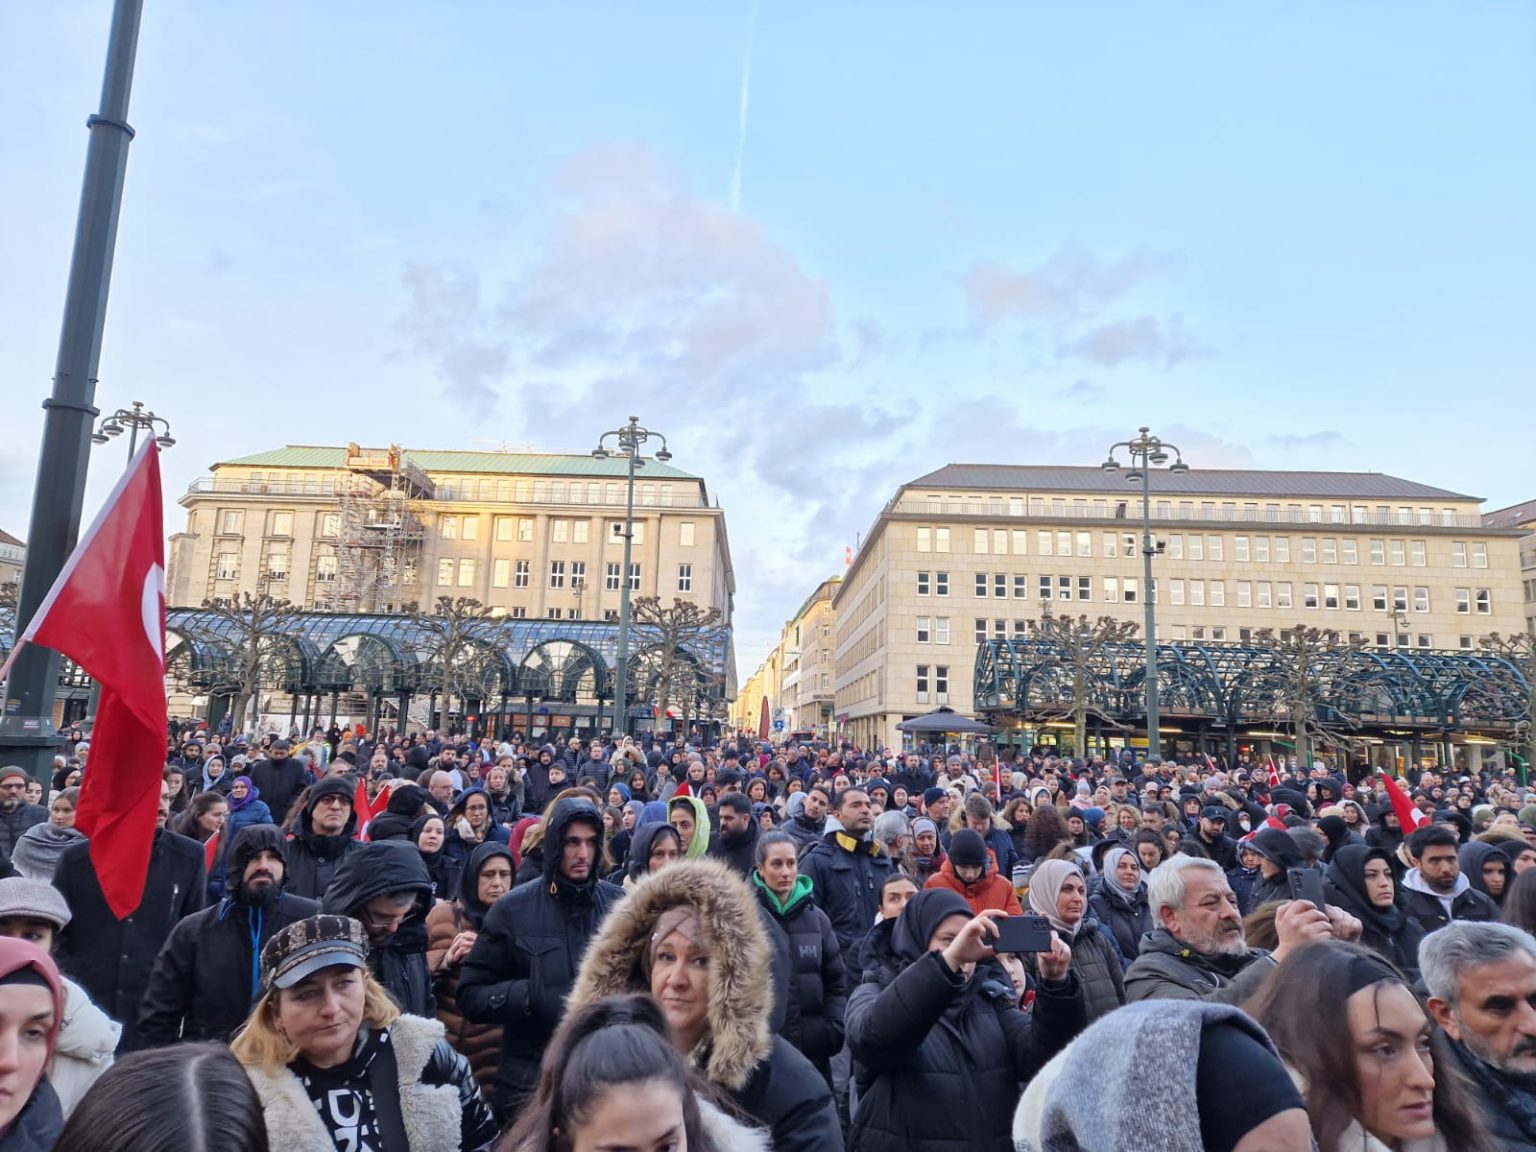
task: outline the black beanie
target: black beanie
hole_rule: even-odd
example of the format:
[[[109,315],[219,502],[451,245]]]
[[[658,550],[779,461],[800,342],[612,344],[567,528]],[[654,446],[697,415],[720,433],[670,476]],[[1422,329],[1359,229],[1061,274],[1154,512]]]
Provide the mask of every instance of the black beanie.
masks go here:
[[[968,827],[955,832],[952,837],[949,850],[949,857],[953,866],[985,866],[987,862],[987,846],[980,834]]]

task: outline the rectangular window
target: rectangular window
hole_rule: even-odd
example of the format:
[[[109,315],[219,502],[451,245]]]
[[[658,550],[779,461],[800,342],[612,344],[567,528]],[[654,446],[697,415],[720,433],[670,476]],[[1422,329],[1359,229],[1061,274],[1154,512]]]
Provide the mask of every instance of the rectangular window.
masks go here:
[[[509,618],[520,619],[526,618],[527,614],[527,610],[525,606],[513,606],[508,611]]]
[[[514,588],[529,588],[531,577],[531,562],[525,559],[515,561],[514,574]]]
[[[1410,540],[1409,545],[1409,557],[1411,566],[1422,567],[1426,566],[1427,560],[1427,546],[1425,540]]]
[[[1290,609],[1292,605],[1292,586],[1290,582],[1277,582],[1276,587],[1276,607],[1280,609]]]
[[[1191,580],[1188,584],[1188,603],[1192,606],[1205,606],[1205,580]]]
[[[943,703],[947,702],[949,687],[949,666],[935,666],[934,673],[934,688],[937,703]]]
[[[1186,602],[1185,580],[1176,578],[1169,581],[1170,604],[1174,606],[1183,606]]]
[[[1256,606],[1261,609],[1267,609],[1272,607],[1272,587],[1270,582],[1262,581],[1256,584]]]
[[[1470,589],[1466,588],[1455,588],[1456,608],[1456,612],[1460,614],[1470,614],[1471,610],[1471,596]]]
[[[1012,532],[1012,553],[1017,556],[1022,556],[1027,555],[1027,540],[1028,534],[1027,530],[1015,529]]]
[[[1373,606],[1374,610],[1383,612],[1387,610],[1387,597],[1388,591],[1385,586],[1373,586],[1372,592]]]
[[[1042,601],[1049,601],[1053,595],[1053,584],[1052,577],[1047,575],[1043,575],[1038,578],[1039,599]]]
[[[1357,611],[1360,609],[1360,589],[1358,585],[1346,585],[1344,588],[1344,605],[1346,610]]]
[[[534,521],[530,518],[518,518],[517,523],[517,533],[516,537],[518,542],[528,543],[532,542]]]
[[[339,536],[341,518],[339,513],[324,513],[320,518],[320,536],[327,538],[334,538]]]
[[[694,546],[695,540],[695,526],[694,522],[684,521],[679,523],[679,546],[688,547]]]
[[[930,595],[931,580],[931,574],[927,571],[918,571],[916,574],[916,593],[920,596],[926,596]]]
[[[472,587],[474,583],[475,562],[474,558],[461,558],[458,562],[458,576],[457,583],[459,587]]]
[[[930,643],[932,638],[931,631],[931,618],[924,616],[915,618],[915,639],[917,643]]]
[[[1197,535],[1190,535],[1188,539],[1188,559],[1192,561],[1204,560],[1204,538]]]
[[[1338,561],[1338,543],[1336,538],[1329,537],[1321,539],[1321,562],[1326,565],[1336,565]]]
[[[1317,609],[1319,606],[1318,589],[1318,585],[1314,583],[1303,583],[1303,607],[1310,609]]]
[[[941,617],[934,620],[934,643],[946,645],[950,643],[950,619]]]
[[[1077,579],[1077,599],[1080,601],[1091,601],[1091,577],[1087,576],[1079,576]]]
[[[1468,566],[1467,559],[1467,551],[1466,542],[1462,541],[1452,541],[1452,561],[1453,567],[1460,568],[1464,568]]]
[[[1392,566],[1404,566],[1406,562],[1405,541],[1401,539],[1391,539],[1389,547],[1390,562]]]
[[[226,509],[221,512],[220,529],[221,533],[227,535],[239,535],[243,533],[243,510]]]
[[[1341,541],[1341,556],[1343,564],[1354,565],[1358,563],[1357,541],[1353,539],[1347,538]]]
[[[988,578],[986,573],[976,573],[974,577],[974,589],[975,595],[979,598],[986,598],[988,594]]]
[[[1240,562],[1247,562],[1250,558],[1249,538],[1246,536],[1238,536],[1234,538],[1234,560]]]
[[[563,519],[553,519],[551,523],[551,543],[568,543],[570,521]]]
[[[561,588],[565,586],[565,561],[554,560],[550,562],[549,573],[549,588]]]
[[[1474,542],[1472,545],[1472,568],[1486,569],[1488,565],[1487,545],[1483,542]]]
[[[1236,603],[1239,608],[1252,608],[1252,583],[1247,581],[1239,581],[1236,585]]]
[[[1116,557],[1118,552],[1117,543],[1117,538],[1116,533],[1106,532],[1102,534],[1102,553],[1105,559],[1112,559]]]
[[[327,583],[336,581],[339,569],[338,557],[331,555],[318,557],[317,562],[316,579],[317,583]]]
[[[1270,539],[1266,536],[1255,536],[1253,540],[1253,559],[1259,563],[1268,563],[1270,554]]]
[[[684,593],[692,591],[692,563],[682,563],[678,565],[677,590]]]
[[[1323,587],[1323,608],[1329,610],[1337,610],[1339,607],[1339,586],[1335,584],[1325,584]]]
[[[1091,533],[1085,532],[1078,532],[1076,535],[1076,553],[1079,558],[1092,558]]]
[[[1485,588],[1477,588],[1475,594],[1476,612],[1485,615],[1491,614],[1491,594],[1489,589]]]
[[[459,517],[452,515],[444,515],[439,517],[439,533],[441,539],[457,539],[459,535]]]
[[[949,596],[949,573],[940,571],[935,573],[935,595],[945,597]]]
[[[1060,557],[1072,556],[1072,532],[1056,532],[1056,555]]]
[[[1225,582],[1221,580],[1214,580],[1209,582],[1208,586],[1209,602],[1212,607],[1225,607]]]
[[[1273,541],[1274,561],[1283,564],[1290,564],[1290,544],[1289,537],[1283,536],[1276,536]]]
[[[499,542],[511,542],[514,537],[514,519],[510,517],[500,516],[494,518],[493,527],[495,540]]]
[[[1207,558],[1212,561],[1223,561],[1223,537],[1214,535],[1206,537],[1206,550]]]
[[[989,553],[989,530],[982,528],[974,529],[973,536],[973,549],[976,554],[985,555]]]
[[[504,558],[498,558],[493,561],[493,571],[492,586],[496,588],[506,588],[510,586],[511,572],[511,561]]]
[[[1037,553],[1041,556],[1054,556],[1054,535],[1051,531],[1038,531],[1037,546]]]
[[[233,580],[238,576],[239,558],[238,553],[226,552],[218,554],[215,578],[219,580]]]
[[[1008,579],[1006,573],[995,573],[993,576],[993,597],[1001,599],[1007,597],[1007,585]]]
[[[293,515],[291,511],[275,511],[270,514],[271,536],[276,537],[290,537],[292,533],[292,523]]]
[[[1122,593],[1123,601],[1127,603],[1133,603],[1138,601],[1139,580],[1133,578],[1125,578],[1122,583]]]
[[[1393,591],[1393,612],[1404,613],[1408,611],[1408,589],[1404,586],[1394,586]]]
[[[1175,533],[1168,536],[1166,540],[1166,555],[1171,559],[1183,559],[1183,534]]]
[[[1114,577],[1104,577],[1102,581],[1103,598],[1105,602],[1113,603],[1119,601],[1119,585],[1118,578]]]
[[[1369,539],[1369,547],[1370,563],[1374,566],[1381,566],[1385,564],[1385,541],[1378,538]]]
[[[453,558],[444,558],[439,560],[438,564],[437,585],[441,587],[451,587],[454,579],[455,564]]]
[[[917,702],[921,704],[929,703],[929,665],[918,665],[915,669],[915,683]]]
[[[1413,590],[1414,612],[1425,613],[1430,612],[1430,596],[1428,586],[1416,586]]]
[[[1012,578],[1013,596],[1016,599],[1027,599],[1027,576],[1023,574],[1014,574]]]
[[[605,580],[604,585],[606,591],[619,591],[621,582],[621,566],[618,562],[605,563]]]
[[[630,564],[629,575],[629,587],[632,592],[640,591],[641,587],[641,565],[637,563]]]
[[[1302,537],[1300,541],[1300,559],[1302,563],[1312,564],[1317,562],[1316,539],[1312,537]]]
[[[946,527],[936,527],[934,534],[934,550],[938,553],[947,553],[951,552],[950,541],[950,529]]]
[[[1072,588],[1073,584],[1071,576],[1059,576],[1057,579],[1057,600],[1070,601],[1072,598]]]
[[[979,643],[987,640],[988,628],[987,619],[979,618],[975,620],[973,635],[975,642]]]
[[[464,516],[461,523],[461,539],[468,541],[478,540],[478,527],[480,520],[480,516]]]

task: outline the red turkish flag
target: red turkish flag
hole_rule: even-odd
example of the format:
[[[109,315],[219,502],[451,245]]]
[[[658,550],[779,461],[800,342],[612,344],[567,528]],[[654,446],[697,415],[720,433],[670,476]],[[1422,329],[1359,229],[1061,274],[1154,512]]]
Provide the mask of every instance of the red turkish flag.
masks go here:
[[[1397,782],[1382,769],[1378,769],[1384,784],[1394,813],[1397,817],[1403,834],[1407,835],[1423,824],[1428,822],[1429,818],[1415,806]]]
[[[1272,755],[1267,756],[1268,778],[1268,784],[1271,789],[1280,787],[1282,782]]]
[[[356,785],[353,799],[356,824],[354,835],[354,840],[366,840],[366,829],[373,817],[372,809],[370,804],[364,779],[360,776]]]
[[[76,824],[90,839],[90,857],[110,909],[122,920],[140,904],[152,846],[165,761],[167,714],[164,680],[164,534],[158,447],[151,437],[140,450],[63,567],[55,583],[20,639],[52,648],[73,660],[100,685],[100,700],[93,734],[91,761],[83,777]]]

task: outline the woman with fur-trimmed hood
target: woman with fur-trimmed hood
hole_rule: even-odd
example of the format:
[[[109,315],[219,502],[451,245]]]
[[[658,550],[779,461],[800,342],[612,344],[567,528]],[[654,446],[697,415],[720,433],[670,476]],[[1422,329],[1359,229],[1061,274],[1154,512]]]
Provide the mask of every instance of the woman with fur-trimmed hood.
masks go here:
[[[608,915],[587,951],[566,1007],[569,1014],[605,998],[631,992],[647,992],[659,1003],[672,1031],[674,1046],[743,1114],[770,1128],[775,1152],[841,1152],[844,1143],[829,1089],[810,1061],[769,1027],[773,1004],[773,954],[752,892],[744,880],[724,864],[708,859],[685,859],[641,880]]]

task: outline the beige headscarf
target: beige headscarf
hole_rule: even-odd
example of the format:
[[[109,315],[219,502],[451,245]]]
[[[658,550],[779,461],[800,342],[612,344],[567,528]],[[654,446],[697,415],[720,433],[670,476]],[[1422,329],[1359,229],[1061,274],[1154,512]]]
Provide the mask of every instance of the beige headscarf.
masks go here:
[[[1029,900],[1031,911],[1046,917],[1063,939],[1069,941],[1073,939],[1082,922],[1070,925],[1060,919],[1057,912],[1057,903],[1062,886],[1069,877],[1075,875],[1081,880],[1083,874],[1077,866],[1067,861],[1049,859],[1037,863],[1030,877]]]

